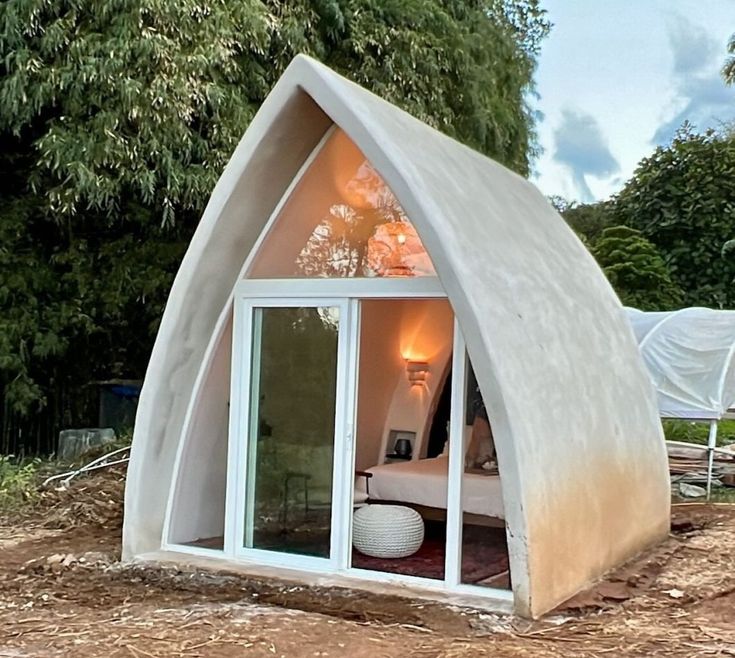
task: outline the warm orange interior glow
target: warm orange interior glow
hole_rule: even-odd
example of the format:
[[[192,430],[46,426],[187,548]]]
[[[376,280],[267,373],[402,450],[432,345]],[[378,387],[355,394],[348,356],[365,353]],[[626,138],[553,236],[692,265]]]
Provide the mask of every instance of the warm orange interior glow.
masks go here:
[[[376,226],[374,233],[368,241],[368,252],[367,256],[368,264],[373,271],[379,272],[381,276],[413,276],[418,272],[433,272],[433,266],[414,227],[406,219],[393,222],[389,222]]]
[[[447,332],[444,324],[438,320],[446,313],[451,315],[451,309],[446,301],[436,301],[431,303],[409,305],[406,312],[401,321],[401,328],[399,338],[399,351],[402,358],[407,361],[427,362],[431,364],[444,347],[452,341],[451,331]]]
[[[345,133],[337,128],[328,139],[292,193],[263,243],[247,276],[255,278],[368,277],[396,277],[435,276],[433,265],[417,233],[395,196],[377,171]]]
[[[425,382],[430,368],[428,362],[422,361],[408,360],[406,363],[406,370],[409,381],[411,385],[421,385]]]

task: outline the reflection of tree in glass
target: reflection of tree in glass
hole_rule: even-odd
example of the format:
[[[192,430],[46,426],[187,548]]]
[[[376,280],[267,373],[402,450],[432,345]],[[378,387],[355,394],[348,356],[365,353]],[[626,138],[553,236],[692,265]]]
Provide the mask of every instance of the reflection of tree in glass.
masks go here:
[[[322,329],[326,335],[332,335],[336,337],[339,327],[340,307],[294,307],[292,310],[292,316],[289,325],[292,332],[306,334]]]
[[[276,523],[282,510],[286,479],[292,471],[308,474],[309,499],[326,505],[331,499],[331,486],[334,433],[339,313],[338,307],[270,307],[258,310],[261,324],[260,335],[259,365],[253,376],[257,378],[259,427],[268,426],[268,434],[260,434],[256,449],[254,465],[255,499],[258,529],[264,531]],[[292,489],[292,495],[299,496],[303,489],[297,486]],[[312,518],[312,523],[322,524],[323,517]],[[328,509],[325,523],[329,525]]]
[[[333,204],[329,210],[329,214],[319,222],[296,259],[297,275],[308,277],[367,277],[399,275],[411,276],[416,273],[406,264],[398,271],[386,271],[383,257],[376,257],[376,253],[390,252],[395,262],[395,254],[405,249],[406,240],[395,242],[396,232],[381,231],[381,227],[387,224],[399,224],[407,226],[407,234],[414,236],[423,253],[423,248],[398,201],[380,176],[368,162],[364,161],[343,187],[342,196],[346,202]]]

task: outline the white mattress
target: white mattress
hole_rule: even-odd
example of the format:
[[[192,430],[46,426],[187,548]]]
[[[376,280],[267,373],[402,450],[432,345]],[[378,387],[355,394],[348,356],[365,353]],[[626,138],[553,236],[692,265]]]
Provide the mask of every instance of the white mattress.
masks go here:
[[[369,482],[369,499],[402,502],[443,509],[447,508],[447,490],[448,456],[429,459],[381,465],[366,469],[374,475]],[[463,508],[465,512],[504,519],[504,508],[502,499],[500,478],[496,475],[465,474],[463,481]],[[365,486],[358,482],[359,487]]]

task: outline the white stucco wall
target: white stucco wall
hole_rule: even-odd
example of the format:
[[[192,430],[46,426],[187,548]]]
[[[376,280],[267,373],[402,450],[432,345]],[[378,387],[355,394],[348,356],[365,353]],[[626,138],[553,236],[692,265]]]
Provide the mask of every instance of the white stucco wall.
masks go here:
[[[216,337],[210,361],[206,366],[200,389],[194,396],[189,433],[182,440],[178,471],[173,473],[175,490],[172,499],[170,526],[168,541],[172,543],[187,543],[197,540],[224,536],[229,419],[229,404],[232,340],[232,310],[230,310],[221,334]]]
[[[669,521],[668,478],[665,451],[652,390],[620,303],[590,255],[535,186],[479,154],[442,135],[308,58],[295,59],[252,123],[215,190],[172,289],[141,395],[126,494],[124,557],[159,549],[166,495],[182,421],[205,348],[243,262],[278,199],[332,119],[349,135],[387,182],[418,231],[458,317],[493,424],[503,487],[516,612],[532,616],[542,614],[612,567],[666,535]]]

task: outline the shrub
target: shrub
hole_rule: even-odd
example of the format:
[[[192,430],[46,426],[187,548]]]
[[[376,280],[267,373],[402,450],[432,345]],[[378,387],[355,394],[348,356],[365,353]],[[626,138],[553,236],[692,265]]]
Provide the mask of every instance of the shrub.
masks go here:
[[[18,460],[12,455],[0,455],[0,513],[17,510],[34,502],[38,498],[37,475],[40,463],[40,459],[26,460]]]

